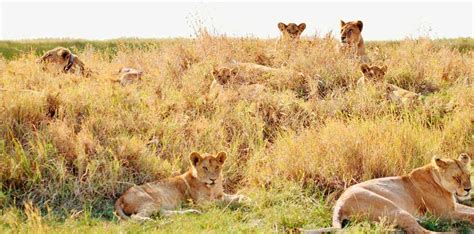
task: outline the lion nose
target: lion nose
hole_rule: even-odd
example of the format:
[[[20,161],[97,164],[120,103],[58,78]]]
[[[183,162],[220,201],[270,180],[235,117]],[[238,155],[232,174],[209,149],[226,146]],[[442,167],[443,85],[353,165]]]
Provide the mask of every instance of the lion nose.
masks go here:
[[[211,182],[215,182],[216,179],[211,179],[210,178]]]
[[[342,36],[341,39],[341,41],[345,41],[346,37],[344,36]]]

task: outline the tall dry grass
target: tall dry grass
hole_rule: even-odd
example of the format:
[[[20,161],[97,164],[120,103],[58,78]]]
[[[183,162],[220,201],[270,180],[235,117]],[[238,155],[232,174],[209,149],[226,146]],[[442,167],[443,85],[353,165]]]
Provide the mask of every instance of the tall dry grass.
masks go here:
[[[35,62],[36,53],[25,54],[13,60],[0,59],[0,208],[22,207],[27,201],[43,210],[64,215],[87,208],[96,216],[111,217],[113,200],[132,184],[160,179],[183,171],[188,167],[187,156],[191,151],[209,152],[228,151],[229,158],[224,170],[226,190],[288,188],[297,184],[301,189],[326,194],[337,193],[347,186],[367,179],[404,173],[427,162],[435,153],[450,158],[463,151],[473,152],[474,117],[473,60],[472,51],[459,51],[427,39],[407,39],[395,44],[373,43],[368,46],[369,57],[376,63],[389,65],[386,81],[424,95],[422,102],[409,107],[388,102],[383,91],[377,84],[358,87],[354,84],[361,75],[358,62],[340,55],[337,51],[337,41],[329,36],[303,40],[294,50],[282,51],[275,47],[276,41],[247,38],[230,38],[203,33],[193,40],[178,39],[136,48],[118,46],[112,53],[89,46],[76,52],[94,73],[90,79],[68,74],[55,75],[41,70]],[[231,102],[223,102],[208,97],[213,67],[234,61],[251,62],[277,67],[283,65],[306,74],[310,83],[308,93],[318,93],[311,98],[303,98],[295,91],[283,89],[273,89],[259,100],[238,99]],[[122,66],[139,68],[145,72],[142,81],[123,87],[111,81]]]

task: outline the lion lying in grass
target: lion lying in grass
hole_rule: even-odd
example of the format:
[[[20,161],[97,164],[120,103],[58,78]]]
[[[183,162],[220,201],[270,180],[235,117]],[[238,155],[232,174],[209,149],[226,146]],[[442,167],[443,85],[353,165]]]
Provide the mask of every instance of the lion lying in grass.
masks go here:
[[[115,206],[116,212],[120,218],[125,219],[131,218],[137,220],[149,220],[151,215],[159,212],[161,215],[168,216],[175,214],[196,213],[200,213],[199,211],[191,209],[187,210],[176,210],[183,203],[190,199],[197,203],[204,201],[208,201],[221,200],[227,202],[241,202],[249,198],[242,195],[233,195],[225,194],[223,190],[223,184],[222,167],[227,157],[226,152],[221,152],[216,155],[207,154],[201,155],[194,151],[190,156],[191,167],[188,172],[181,175],[154,182],[149,183],[139,186],[135,186],[129,189],[116,201]]]
[[[474,224],[474,208],[456,203],[454,196],[464,197],[469,195],[471,189],[470,172],[471,158],[466,154],[461,154],[457,160],[434,158],[431,163],[422,167],[415,169],[407,175],[394,177],[390,177],[371,180],[352,186],[343,193],[336,203],[333,214],[333,228],[343,228],[343,222],[352,217],[366,217],[370,220],[379,221],[385,217],[391,222],[409,233],[426,233],[430,232],[417,223],[417,218],[428,213],[444,219],[464,220]]]
[[[390,101],[400,104],[408,106],[413,104],[420,100],[421,96],[422,95],[407,90],[391,84],[387,84],[386,88],[388,97]]]
[[[53,64],[60,67],[61,71],[65,73],[75,73],[76,69],[83,75],[89,76],[90,72],[85,68],[85,64],[75,55],[68,49],[61,47],[57,47],[53,49],[46,52],[42,57],[38,59],[37,63],[46,63]]]
[[[115,82],[119,82],[122,86],[125,86],[139,80],[141,80],[143,73],[143,71],[132,68],[124,67],[125,68],[121,68],[118,73],[120,77],[119,78],[118,80],[114,80]]]
[[[290,90],[295,92],[296,96],[307,98],[309,91],[308,77],[302,73],[288,68],[275,68],[252,63],[244,63],[236,62],[213,70],[214,80],[210,90],[221,90],[225,87],[236,90],[241,89],[244,93],[249,92],[249,95],[244,96],[257,96],[263,93],[266,88],[277,91]]]
[[[382,81],[387,71],[387,67],[388,66],[384,65],[380,67],[375,65],[371,66],[368,65],[364,63],[365,64],[361,64],[360,68],[363,75],[357,82],[357,86],[362,86],[369,82]]]

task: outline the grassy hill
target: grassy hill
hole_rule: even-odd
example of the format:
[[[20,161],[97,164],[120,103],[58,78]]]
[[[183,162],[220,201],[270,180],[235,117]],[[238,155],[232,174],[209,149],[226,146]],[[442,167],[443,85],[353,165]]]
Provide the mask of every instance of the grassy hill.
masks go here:
[[[384,81],[424,95],[421,101],[407,107],[388,101],[385,92],[377,83],[357,88],[356,83],[361,74],[359,62],[338,53],[336,40],[330,37],[305,39],[297,47],[287,50],[276,47],[276,40],[217,37],[204,33],[193,39],[141,40],[133,39],[106,41],[45,40],[16,42],[0,41],[0,125],[0,232],[117,232],[121,231],[134,232],[253,232],[294,231],[300,228],[330,227],[332,206],[345,187],[368,179],[403,174],[430,161],[433,154],[452,158],[463,152],[474,154],[473,144],[474,136],[473,39],[434,40],[426,39],[410,39],[388,42],[369,42],[367,52],[374,64],[386,64],[389,69]],[[143,224],[118,222],[113,213],[113,202],[128,187],[183,172],[188,168],[188,154],[194,151],[215,153],[224,150],[229,156],[224,169],[226,191],[246,194],[253,200],[250,204],[229,207],[224,204],[188,205],[204,211],[204,215],[190,215],[168,218],[157,217],[154,221]],[[306,74],[308,87],[300,93],[277,87],[257,101],[241,99],[220,100],[208,96],[213,68],[233,61],[259,63],[275,67],[283,65]],[[34,62],[40,54],[56,46],[64,46],[72,49],[94,73],[90,78],[44,71]],[[124,66],[142,69],[145,75],[141,81],[123,87],[111,80],[117,79],[117,71]],[[462,223],[447,223],[426,216],[422,224],[431,230],[444,231],[471,227]],[[351,223],[350,228],[355,231],[389,230],[393,228],[386,224],[373,224],[362,221]],[[146,144],[154,138],[154,144]]]

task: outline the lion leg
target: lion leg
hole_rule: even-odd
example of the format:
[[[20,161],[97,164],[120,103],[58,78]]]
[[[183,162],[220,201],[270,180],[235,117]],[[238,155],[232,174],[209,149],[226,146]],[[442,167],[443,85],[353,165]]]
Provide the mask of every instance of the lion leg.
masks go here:
[[[162,210],[160,211],[160,215],[165,216],[163,217],[168,217],[176,215],[188,214],[192,213],[197,214],[203,214],[198,210],[193,209],[190,209],[186,210]]]
[[[144,203],[146,204],[141,205],[141,207],[137,213],[135,214],[133,214],[129,217],[133,220],[140,221],[148,221],[152,219],[149,217],[158,211],[155,206],[154,204]]]
[[[451,213],[451,218],[457,220],[462,220],[470,222],[472,224],[474,224],[474,214],[471,209],[466,209],[471,207],[459,207],[459,209],[456,205],[456,209],[455,211]]]
[[[456,202],[455,207],[456,211],[460,211],[462,212],[474,214],[474,208],[472,207],[457,203]]]
[[[243,195],[234,194],[234,195],[224,193],[222,198],[224,202],[234,203],[232,202],[242,203],[251,199]]]
[[[338,211],[340,217],[345,217],[358,216],[367,217],[373,221],[382,221],[385,217],[389,223],[390,222],[409,233],[429,233],[429,231],[419,225],[415,217],[406,211],[398,207],[391,201],[375,193],[365,190],[357,191],[357,192],[346,198],[339,204]]]

